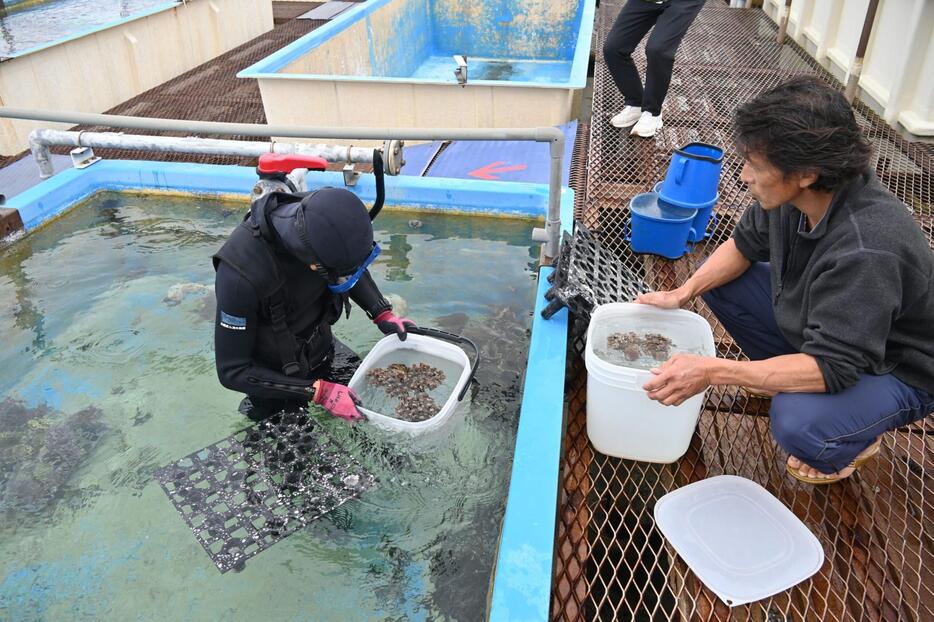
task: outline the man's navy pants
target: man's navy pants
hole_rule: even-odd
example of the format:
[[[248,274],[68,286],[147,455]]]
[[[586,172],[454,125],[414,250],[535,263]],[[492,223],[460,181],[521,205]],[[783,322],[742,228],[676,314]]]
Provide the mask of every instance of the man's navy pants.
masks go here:
[[[855,457],[881,434],[921,419],[934,410],[934,396],[923,390],[907,385],[891,374],[879,375],[862,375],[856,384],[838,393],[780,393],[773,397],[770,412],[772,434],[782,449],[823,473],[832,473],[847,467]],[[703,295],[704,301],[751,360],[760,360],[797,352],[784,338],[776,322],[771,300],[770,268],[768,263],[754,263],[741,277]]]

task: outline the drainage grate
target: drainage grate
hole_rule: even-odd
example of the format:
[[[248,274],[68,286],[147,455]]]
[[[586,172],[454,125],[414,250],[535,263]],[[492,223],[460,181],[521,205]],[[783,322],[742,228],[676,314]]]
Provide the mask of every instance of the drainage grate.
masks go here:
[[[241,568],[246,560],[367,490],[375,482],[373,477],[304,412],[278,414],[158,470],[154,476],[221,573]]]
[[[820,620],[841,621],[934,619],[934,423],[929,419],[884,436],[881,456],[843,484],[821,488],[798,483],[784,472],[785,455],[772,441],[768,425],[768,400],[748,399],[733,386],[711,389],[688,453],[672,466],[640,463],[603,456],[593,449],[586,435],[586,372],[582,362],[584,321],[573,325],[566,394],[569,408],[564,443],[551,614],[552,620]],[[653,290],[679,286],[710,252],[729,237],[737,219],[751,200],[739,178],[742,162],[731,148],[731,114],[737,104],[801,72],[817,76],[840,88],[840,84],[793,43],[775,44],[777,28],[760,10],[729,9],[722,1],[708,2],[681,45],[664,111],[665,127],[652,140],[637,139],[609,125],[608,121],[624,104],[599,51],[623,0],[602,0],[595,31],[594,109],[588,141],[577,140],[576,166],[587,173],[584,181],[577,180],[575,215],[609,253]],[[763,601],[730,610],[702,585],[664,541],[651,516],[655,501],[669,490],[717,474],[741,475],[762,484],[803,520],[821,541],[827,560],[818,574],[796,587]],[[693,140],[726,146],[717,213],[720,222],[708,240],[677,261],[633,254],[624,239],[628,200],[663,178],[672,149]],[[934,148],[907,141],[860,102],[855,113],[876,153],[874,164],[880,179],[911,208],[934,248]],[[699,300],[692,307],[711,321],[720,357],[742,359],[742,353]],[[644,76],[643,45],[634,56]]]

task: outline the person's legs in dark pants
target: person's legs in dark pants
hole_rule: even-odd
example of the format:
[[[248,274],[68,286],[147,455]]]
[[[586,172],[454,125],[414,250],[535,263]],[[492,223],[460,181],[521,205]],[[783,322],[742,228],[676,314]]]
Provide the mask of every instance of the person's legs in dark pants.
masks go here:
[[[646,44],[646,52],[647,66],[644,93],[642,97],[642,110],[657,116],[661,114],[662,105],[667,93],[672,75],[675,56],[682,39],[704,4],[704,0],[671,0],[658,17],[655,27]]]
[[[641,0],[630,0],[620,12],[606,38],[603,50],[604,57],[611,75],[624,98],[625,105],[641,107],[643,99],[643,88],[642,81],[631,55],[640,42],[652,27],[664,9],[664,5],[659,5]]]
[[[904,384],[892,375],[881,376],[864,375],[857,384],[837,394],[817,393],[780,393],[773,397],[770,412],[772,434],[778,444],[790,454],[789,464],[800,462],[823,473],[836,473],[844,469],[883,433],[924,417],[934,409],[934,396]],[[703,300],[751,360],[759,360],[797,352],[784,338],[775,320],[772,299],[769,263],[755,263],[740,277],[703,295]]]
[[[821,473],[847,475],[848,467],[857,456],[874,443],[881,434],[921,419],[934,409],[934,396],[905,384],[891,374],[881,376],[863,375],[856,384],[836,394],[820,393],[780,393],[773,398],[770,413],[770,424],[773,437],[784,450],[799,461]]]
[[[702,295],[703,300],[727,331],[751,360],[761,360],[781,355],[797,353],[782,334],[775,319],[771,293],[770,268],[768,262],[753,263],[746,272],[735,280]]]

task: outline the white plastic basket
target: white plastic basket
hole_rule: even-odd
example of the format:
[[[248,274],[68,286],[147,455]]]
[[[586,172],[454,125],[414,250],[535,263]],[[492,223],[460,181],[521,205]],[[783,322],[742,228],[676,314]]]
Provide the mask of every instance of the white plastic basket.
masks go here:
[[[401,350],[411,350],[447,360],[458,365],[461,371],[455,386],[437,413],[430,418],[419,422],[406,421],[362,407],[360,409],[367,418],[369,422],[381,428],[409,433],[413,435],[421,434],[440,427],[451,417],[466,394],[479,362],[479,352],[474,344],[469,339],[441,331],[425,328],[409,329],[407,339],[403,342],[395,335],[389,335],[378,342],[363,360],[349,382],[350,387],[357,390],[360,386],[364,377],[374,365],[392,351]],[[462,349],[450,342],[466,344],[473,348],[475,355],[473,364]]]

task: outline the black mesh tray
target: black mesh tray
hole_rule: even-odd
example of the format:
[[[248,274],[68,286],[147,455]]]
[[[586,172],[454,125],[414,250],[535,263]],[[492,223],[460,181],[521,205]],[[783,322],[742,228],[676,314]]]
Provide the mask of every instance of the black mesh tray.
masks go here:
[[[245,561],[367,490],[375,481],[374,476],[352,457],[305,412],[278,414],[158,470],[154,476],[221,573],[242,568]]]

